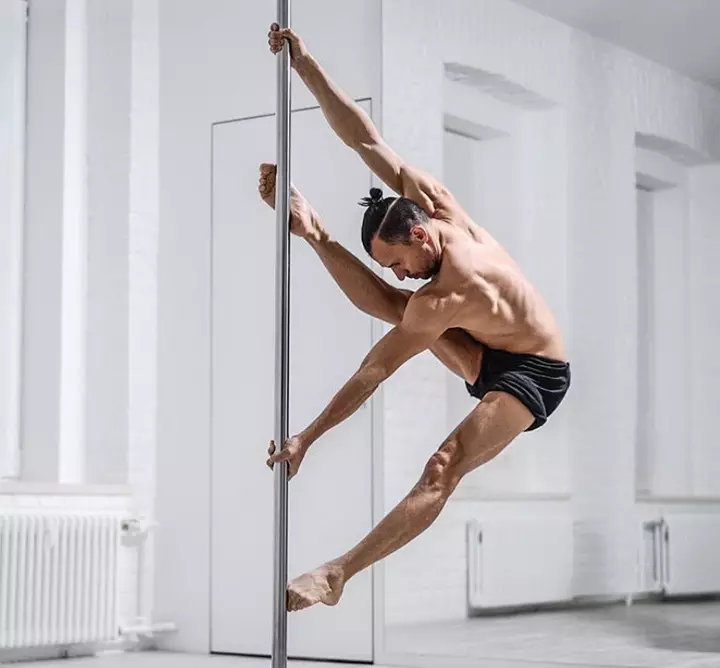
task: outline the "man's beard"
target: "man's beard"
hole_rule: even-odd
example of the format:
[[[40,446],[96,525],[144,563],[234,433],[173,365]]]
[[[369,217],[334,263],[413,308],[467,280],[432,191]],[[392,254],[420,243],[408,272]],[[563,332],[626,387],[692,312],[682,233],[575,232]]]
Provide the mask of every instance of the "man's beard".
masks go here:
[[[441,259],[437,257],[427,270],[418,275],[417,277],[425,280],[429,280],[438,274],[440,270],[441,266]]]

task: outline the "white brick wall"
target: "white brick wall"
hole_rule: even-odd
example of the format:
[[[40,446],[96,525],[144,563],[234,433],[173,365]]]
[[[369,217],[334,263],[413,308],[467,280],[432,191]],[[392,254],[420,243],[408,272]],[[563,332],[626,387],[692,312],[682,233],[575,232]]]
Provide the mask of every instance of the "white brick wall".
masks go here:
[[[569,170],[570,242],[570,299],[573,327],[571,346],[575,376],[574,391],[570,400],[571,412],[573,495],[576,515],[587,529],[578,536],[576,568],[577,593],[581,594],[623,592],[630,584],[626,577],[633,556],[622,523],[614,530],[634,500],[635,321],[636,305],[635,245],[634,126],[628,92],[622,86],[623,68],[618,69],[615,60],[616,49],[579,34],[574,37],[572,84],[573,88],[568,111],[571,154]]]
[[[443,175],[442,136],[442,63],[459,63],[520,87],[557,105],[565,115],[556,137],[567,142],[567,166],[537,162],[535,180],[541,168],[564,184],[567,230],[548,217],[534,230],[532,243],[520,254],[559,313],[569,337],[574,386],[563,409],[569,429],[552,437],[568,455],[573,514],[580,523],[577,542],[575,584],[577,594],[623,593],[633,587],[634,552],[630,538],[635,491],[634,446],[635,426],[636,284],[634,161],[636,132],[653,138],[650,143],[673,146],[676,153],[720,157],[720,93],[504,0],[451,0],[440,5],[429,0],[385,0],[383,19],[383,118],[385,138],[403,157],[436,174]],[[457,604],[444,605],[441,591],[428,598],[424,584],[440,570],[443,580],[458,583],[458,545],[451,526],[462,504],[446,511],[427,535],[388,562],[386,573],[388,620],[453,617],[461,613]],[[386,489],[391,503],[409,481],[404,456],[409,447],[413,463],[422,459],[416,452],[417,417],[445,400],[445,384],[426,387],[420,411],[398,411],[405,397],[414,393],[415,378],[408,373],[386,389]],[[694,384],[708,394],[710,379],[708,366],[697,363]],[[521,445],[529,451],[535,442],[541,454],[547,434],[536,434]],[[705,200],[700,218],[706,221],[709,210],[718,213],[718,202]],[[711,433],[701,420],[702,439],[707,441]],[[562,491],[562,476],[549,487]],[[558,244],[543,244],[550,234]],[[707,229],[701,238],[714,239]],[[715,172],[703,178],[718,179]]]

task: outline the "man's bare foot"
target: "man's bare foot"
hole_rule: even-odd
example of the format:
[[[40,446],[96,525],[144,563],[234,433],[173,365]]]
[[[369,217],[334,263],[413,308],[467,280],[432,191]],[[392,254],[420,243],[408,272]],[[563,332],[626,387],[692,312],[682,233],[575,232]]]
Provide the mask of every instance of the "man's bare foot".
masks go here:
[[[336,564],[325,564],[317,569],[292,580],[288,585],[287,605],[289,611],[298,611],[312,606],[318,603],[333,606],[337,604],[343,592],[345,581],[345,574],[343,568]]]
[[[321,228],[313,209],[295,187],[291,185],[290,203],[291,225],[291,232],[300,237],[310,239],[321,235]],[[260,167],[258,190],[261,197],[271,208],[275,209],[276,165],[263,163]]]
[[[263,163],[260,166],[260,170],[258,186],[259,193],[264,202],[273,209],[275,208],[275,194],[276,172],[276,168],[275,164]]]

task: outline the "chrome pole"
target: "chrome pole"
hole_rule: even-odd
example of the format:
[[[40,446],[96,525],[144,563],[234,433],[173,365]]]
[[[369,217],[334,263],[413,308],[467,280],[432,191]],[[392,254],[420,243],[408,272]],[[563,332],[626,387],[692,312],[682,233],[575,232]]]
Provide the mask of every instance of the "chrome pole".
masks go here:
[[[276,189],[276,294],[275,340],[275,420],[274,431],[276,448],[282,448],[289,435],[289,364],[290,342],[289,336],[290,310],[290,244],[289,223],[290,179],[291,71],[289,46],[286,42],[281,53],[277,56],[277,166]],[[286,594],[288,569],[288,464],[274,466],[274,588],[272,668],[287,668],[287,611]],[[278,13],[277,22],[281,29],[290,27],[290,0],[278,0]]]

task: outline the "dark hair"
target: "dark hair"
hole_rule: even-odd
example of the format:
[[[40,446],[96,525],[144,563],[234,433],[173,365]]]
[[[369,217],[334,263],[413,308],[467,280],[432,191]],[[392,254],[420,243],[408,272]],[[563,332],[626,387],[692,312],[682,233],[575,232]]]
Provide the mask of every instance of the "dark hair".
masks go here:
[[[358,203],[362,206],[368,207],[363,217],[362,230],[362,242],[366,251],[371,255],[371,242],[379,233],[379,238],[389,243],[408,243],[411,229],[416,225],[425,224],[428,219],[426,212],[413,200],[403,197],[391,197],[383,198],[383,191],[378,188],[370,188],[370,197],[365,197]]]

